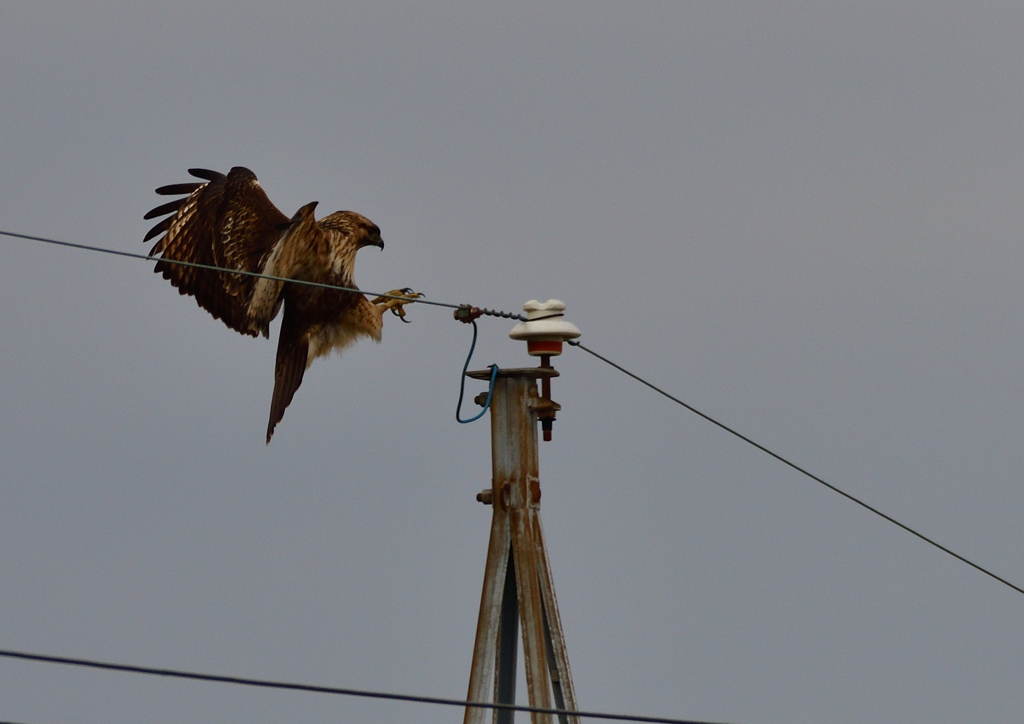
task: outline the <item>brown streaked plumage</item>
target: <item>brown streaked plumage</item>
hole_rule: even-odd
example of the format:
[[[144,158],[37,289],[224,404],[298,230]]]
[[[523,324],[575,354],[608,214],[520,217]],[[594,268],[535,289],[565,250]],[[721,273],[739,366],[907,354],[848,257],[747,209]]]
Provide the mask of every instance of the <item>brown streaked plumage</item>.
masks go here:
[[[406,288],[390,293],[408,296],[408,300],[378,297],[371,302],[362,293],[321,288],[174,264],[164,260],[178,260],[291,279],[303,280],[358,289],[353,278],[356,251],[365,246],[384,247],[378,226],[353,211],[338,211],[317,221],[314,217],[315,202],[303,206],[289,219],[270,202],[251,170],[236,166],[226,175],[203,169],[189,169],[190,174],[206,182],[164,186],[155,191],[162,195],[185,195],[146,213],[146,220],[169,214],[146,234],[145,242],[163,233],[149,253],[160,258],[155,269],[183,294],[189,294],[214,317],[241,334],[269,337],[269,325],[284,305],[284,316],[280,331],[267,443],[301,383],[304,371],[316,357],[342,350],[364,335],[380,342],[383,313],[389,309],[401,314],[403,305],[419,295]]]

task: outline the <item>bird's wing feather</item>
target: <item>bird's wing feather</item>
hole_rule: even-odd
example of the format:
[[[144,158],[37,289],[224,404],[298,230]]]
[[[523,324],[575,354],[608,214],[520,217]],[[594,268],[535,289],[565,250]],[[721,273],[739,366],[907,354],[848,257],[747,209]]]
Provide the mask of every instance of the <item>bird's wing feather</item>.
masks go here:
[[[248,309],[255,281],[251,276],[204,270],[163,261],[172,259],[260,274],[280,235],[282,226],[289,219],[271,203],[252,172],[244,167],[235,167],[226,175],[202,169],[190,169],[191,175],[207,180],[202,184],[179,184],[162,187],[156,191],[165,195],[184,193],[188,195],[157,207],[146,215],[147,219],[173,213],[150,230],[146,240],[165,232],[149,253],[161,258],[154,267],[182,293],[193,296],[199,305],[234,330],[255,336],[259,331],[249,324]]]
[[[279,338],[275,371],[275,382],[266,440],[268,444],[273,435],[276,424],[282,420],[285,410],[291,402],[295,392],[301,384],[308,360],[308,338],[304,329],[293,308],[286,302]]]
[[[260,332],[265,336],[269,336],[269,325],[280,306],[284,282],[278,279],[302,276],[303,268],[317,243],[317,238],[324,235],[317,227],[313,214],[318,202],[312,202],[299,209],[287,223],[280,225],[278,238],[270,252],[263,260],[263,273],[268,276],[255,279],[249,299],[248,317],[250,327]]]

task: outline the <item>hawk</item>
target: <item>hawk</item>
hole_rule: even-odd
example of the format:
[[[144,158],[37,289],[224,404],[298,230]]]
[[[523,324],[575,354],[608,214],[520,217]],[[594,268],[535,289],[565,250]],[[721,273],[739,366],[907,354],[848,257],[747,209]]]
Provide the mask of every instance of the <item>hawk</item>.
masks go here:
[[[301,383],[305,371],[317,357],[342,350],[363,336],[380,341],[383,315],[388,309],[404,320],[404,305],[421,296],[407,288],[399,289],[371,301],[358,291],[353,275],[356,252],[365,246],[384,247],[379,228],[362,214],[341,210],[317,220],[313,217],[317,202],[304,205],[290,219],[271,203],[252,170],[234,166],[227,175],[204,169],[190,169],[188,173],[204,182],[176,184],[155,189],[157,194],[182,196],[147,212],[145,220],[168,215],[149,231],[144,242],[163,234],[148,254],[159,258],[154,269],[182,293],[192,296],[201,307],[235,331],[248,335],[269,337],[269,324],[284,307],[277,352],[274,389],[267,432],[267,444]],[[202,269],[170,262],[175,260],[276,277],[346,287],[356,291],[344,291],[240,274]]]

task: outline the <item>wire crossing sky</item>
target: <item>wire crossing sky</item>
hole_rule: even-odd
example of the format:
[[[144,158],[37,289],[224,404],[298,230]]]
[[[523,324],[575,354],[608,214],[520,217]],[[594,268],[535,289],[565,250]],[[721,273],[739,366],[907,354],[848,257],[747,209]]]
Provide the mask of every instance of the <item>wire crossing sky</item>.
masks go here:
[[[817,476],[777,453],[747,437],[733,429],[585,346],[577,340],[568,340],[568,344],[581,349],[740,439],[755,447],[813,480],[859,505],[878,516],[906,531],[945,553],[965,563],[1019,593],[1024,594],[1024,589],[952,550]],[[0,235],[30,240],[82,250],[154,261],[155,257],[33,236],[0,230]],[[301,280],[294,280],[202,264],[166,259],[169,262],[214,271],[232,273],[321,287],[357,292],[361,290]],[[469,306],[418,299],[413,301],[436,306],[460,309]],[[481,310],[484,314],[526,321],[526,317],[510,313]],[[476,344],[476,323],[469,357]],[[395,295],[377,294],[384,297],[405,298]],[[460,391],[458,410],[461,409],[462,395]],[[473,419],[477,419],[485,413],[486,409]],[[467,358],[465,368],[470,363]]]
[[[945,553],[965,563],[1019,593],[1024,594],[1023,589],[998,575],[955,552],[854,496],[831,484],[764,446],[756,442],[692,406],[585,346],[577,340],[569,340],[568,344],[581,349],[636,380],[701,417],[826,487],[859,505],[878,516],[912,534]]]
[[[0,657],[55,664],[182,679],[274,689],[399,701],[466,708],[467,706],[487,709],[552,714],[569,715],[585,719],[636,722],[655,724],[715,724],[684,719],[576,710],[565,710],[485,702],[468,702],[456,699],[381,692],[349,688],[341,688],[185,671],[172,669],[147,667],[64,657],[52,656],[20,651],[0,650]]]
[[[406,297],[389,293],[379,293],[307,280],[286,278],[241,270],[227,268],[164,257],[159,257],[69,242],[0,230],[0,235],[82,250],[154,262],[160,260],[173,264],[212,271],[266,279],[308,286],[367,294],[381,297],[397,299],[411,299]],[[524,321],[526,317],[517,314],[486,309],[481,309],[481,313],[487,315]],[[428,300],[422,297],[409,300],[428,305],[458,309],[469,306]]]

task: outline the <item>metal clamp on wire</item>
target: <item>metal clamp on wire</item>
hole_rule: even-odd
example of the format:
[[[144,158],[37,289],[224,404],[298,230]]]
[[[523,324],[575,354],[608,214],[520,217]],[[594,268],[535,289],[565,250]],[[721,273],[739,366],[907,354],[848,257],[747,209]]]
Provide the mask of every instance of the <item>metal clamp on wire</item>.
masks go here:
[[[516,319],[525,322],[527,318],[517,314],[485,308],[479,308],[466,304],[460,306],[455,310],[454,315],[455,320],[465,323],[471,322],[484,315],[510,319]]]
[[[474,321],[484,314],[484,310],[470,305],[462,305],[455,310],[453,314],[455,320],[465,323],[470,323]]]

